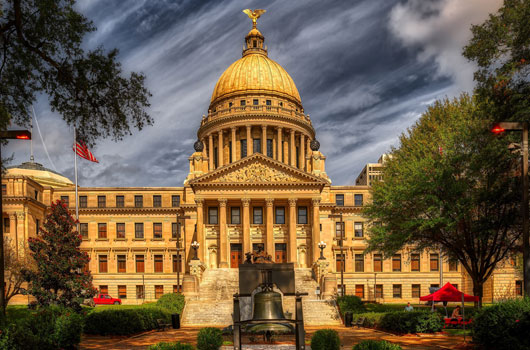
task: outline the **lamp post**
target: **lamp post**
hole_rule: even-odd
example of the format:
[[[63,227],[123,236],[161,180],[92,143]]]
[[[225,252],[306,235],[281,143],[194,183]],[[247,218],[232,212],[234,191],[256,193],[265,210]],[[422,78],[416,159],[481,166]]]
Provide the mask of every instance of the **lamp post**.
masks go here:
[[[194,240],[191,244],[191,248],[195,249],[194,250],[194,258],[193,256],[192,260],[199,260],[197,256],[197,251],[200,245],[199,242],[195,241]]]
[[[340,230],[339,228],[340,234],[339,243],[341,258],[341,266],[340,270],[341,276],[341,296],[344,296],[345,294],[344,278],[345,260],[343,245],[344,237],[344,225],[342,213],[340,214],[332,214],[327,217],[332,218],[339,218]],[[335,231],[336,229],[337,225],[336,227],[335,225]]]
[[[523,272],[524,296],[530,296],[530,241],[529,226],[528,179],[528,122],[502,122],[493,126],[491,131],[496,134],[500,134],[506,131],[522,131],[522,170],[521,174],[522,180],[522,205],[523,231]]]
[[[0,225],[0,306],[2,314],[5,318],[5,282],[4,247],[3,208],[2,204],[3,198],[3,193],[4,192],[0,191],[0,212],[1,216]],[[12,130],[10,131],[0,131],[0,139],[10,139],[31,140],[31,133],[26,130]],[[0,142],[0,173],[2,170],[1,147],[1,143]]]
[[[177,230],[176,235],[176,241],[177,263],[177,289],[179,294],[181,291],[180,279],[181,261],[181,256],[180,252],[183,250],[180,248],[181,230],[181,224],[180,220],[185,219],[190,219],[190,217],[188,216],[180,216],[178,211],[177,210],[176,217]]]
[[[320,241],[318,244],[318,248],[320,249],[320,255],[319,260],[325,260],[325,258],[323,254],[323,250],[325,249],[327,245],[324,241]]]

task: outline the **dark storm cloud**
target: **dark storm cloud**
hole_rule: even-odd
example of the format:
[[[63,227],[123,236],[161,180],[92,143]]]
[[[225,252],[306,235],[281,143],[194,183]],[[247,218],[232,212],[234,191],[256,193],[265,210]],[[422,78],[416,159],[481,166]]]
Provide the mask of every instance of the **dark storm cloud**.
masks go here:
[[[188,172],[188,158],[192,152],[202,114],[206,114],[214,84],[225,69],[241,56],[244,37],[250,28],[250,20],[240,11],[244,8],[264,8],[268,11],[259,21],[258,27],[265,36],[270,58],[282,65],[293,78],[300,92],[306,113],[310,114],[323,152],[327,157],[327,171],[335,184],[351,184],[367,162],[374,162],[396,142],[399,134],[407,129],[435,99],[455,95],[472,87],[471,73],[473,68],[459,53],[469,37],[468,25],[481,21],[499,6],[500,0],[485,0],[486,5],[476,5],[481,0],[405,1],[371,0],[359,1],[195,1],[118,1],[84,0],[77,3],[79,11],[93,21],[98,30],[86,38],[85,47],[92,48],[102,45],[107,49],[118,47],[125,71],[140,71],[146,73],[148,86],[153,94],[151,112],[156,124],[117,143],[106,140],[100,142],[93,152],[101,162],[97,164],[80,161],[80,186],[181,186]],[[35,106],[46,145],[57,170],[73,179],[71,144],[72,133],[60,118],[49,110],[46,99],[42,97]],[[9,145],[7,151],[15,152],[15,165],[28,159],[29,148],[21,143]],[[38,137],[34,140],[36,159],[51,168]]]

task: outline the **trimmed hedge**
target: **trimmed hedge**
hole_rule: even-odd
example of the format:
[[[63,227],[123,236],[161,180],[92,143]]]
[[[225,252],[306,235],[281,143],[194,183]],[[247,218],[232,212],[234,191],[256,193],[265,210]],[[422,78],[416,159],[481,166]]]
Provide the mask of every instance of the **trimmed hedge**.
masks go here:
[[[222,333],[220,329],[211,327],[207,327],[200,330],[197,336],[197,350],[218,350],[221,346],[223,344]]]
[[[178,342],[173,342],[169,343],[165,342],[162,342],[149,346],[147,350],[194,350],[194,348],[192,345]]]
[[[381,319],[379,325],[381,329],[398,333],[433,333],[441,331],[443,325],[443,321],[438,313],[424,312],[420,311],[414,312],[408,312],[403,311],[399,312],[394,312],[386,313]]]
[[[161,296],[156,302],[156,306],[166,309],[173,314],[175,313],[182,314],[183,309],[185,304],[185,299],[184,295],[175,293],[169,293]]]
[[[119,308],[105,309],[101,311],[94,311],[87,316],[85,322],[85,333],[89,334],[106,335],[129,335],[157,328],[157,319],[162,319],[166,322],[170,322],[171,314],[167,309],[153,306],[148,307],[126,308]]]
[[[364,322],[362,325],[363,327],[376,328],[378,327],[381,321],[381,320],[386,313],[384,312],[366,312],[364,313],[354,314],[353,316],[353,320],[356,321],[360,318],[363,317],[365,318]]]
[[[361,313],[367,311],[362,301],[362,299],[354,295],[346,295],[344,296],[338,296],[336,300],[340,310],[342,317],[347,312],[357,313]]]
[[[311,339],[311,350],[340,350],[340,339],[337,331],[330,329],[317,330],[319,331],[314,333]]]
[[[393,344],[384,340],[380,341],[370,340],[365,340],[353,346],[352,350],[402,350],[401,346],[397,344]]]
[[[482,309],[477,312],[473,320],[473,341],[481,345],[486,349],[511,349],[515,350],[530,349],[530,339],[527,332],[530,328],[530,299],[525,298],[505,301]]]

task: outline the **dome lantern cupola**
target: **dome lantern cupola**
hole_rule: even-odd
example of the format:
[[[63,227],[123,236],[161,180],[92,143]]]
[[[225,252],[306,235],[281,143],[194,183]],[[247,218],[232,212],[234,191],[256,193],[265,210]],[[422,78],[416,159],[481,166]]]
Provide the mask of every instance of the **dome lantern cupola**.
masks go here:
[[[259,9],[253,10],[247,9],[242,11],[247,14],[252,20],[253,26],[251,30],[245,38],[246,46],[243,52],[243,56],[253,53],[257,53],[267,55],[267,50],[263,47],[264,41],[264,37],[261,33],[257,28],[257,20],[266,10]]]

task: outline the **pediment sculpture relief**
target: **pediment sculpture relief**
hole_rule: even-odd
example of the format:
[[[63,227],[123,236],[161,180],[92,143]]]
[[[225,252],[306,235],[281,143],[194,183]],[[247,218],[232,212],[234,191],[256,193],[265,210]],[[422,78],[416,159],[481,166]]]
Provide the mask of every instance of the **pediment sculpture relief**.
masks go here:
[[[221,176],[210,181],[216,183],[222,182],[243,183],[254,183],[259,182],[264,183],[301,182],[299,178],[273,168],[267,167],[266,165],[259,163],[254,163]]]

